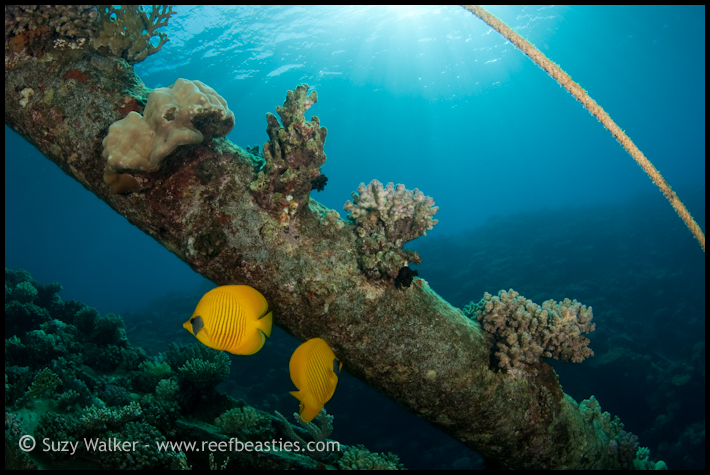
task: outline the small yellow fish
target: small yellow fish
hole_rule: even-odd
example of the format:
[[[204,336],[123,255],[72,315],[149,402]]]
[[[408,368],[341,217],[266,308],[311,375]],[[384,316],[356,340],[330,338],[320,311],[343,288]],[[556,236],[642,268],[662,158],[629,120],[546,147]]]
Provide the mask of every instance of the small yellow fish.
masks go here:
[[[268,308],[268,304],[264,296],[254,288],[244,285],[225,285],[211,290],[202,297],[190,319],[182,325],[203,344],[213,349],[227,351],[234,354],[249,355],[258,352],[264,344],[266,336],[270,336],[272,325],[272,313]]]
[[[303,422],[310,422],[320,411],[328,400],[333,396],[338,380],[338,375],[342,369],[342,365],[326,342],[320,338],[313,338],[300,345],[294,352],[289,363],[290,376],[294,384],[300,391],[289,392],[300,401],[300,408],[299,413]]]

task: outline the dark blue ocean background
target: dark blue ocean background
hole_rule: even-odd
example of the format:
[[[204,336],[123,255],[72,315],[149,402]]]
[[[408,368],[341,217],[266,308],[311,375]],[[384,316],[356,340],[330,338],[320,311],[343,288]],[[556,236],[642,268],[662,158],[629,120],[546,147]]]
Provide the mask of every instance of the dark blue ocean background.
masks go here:
[[[242,147],[267,141],[265,114],[283,103],[287,91],[304,82],[317,90],[319,102],[309,110],[329,130],[325,146],[327,187],[312,197],[345,215],[343,205],[360,183],[376,179],[419,188],[439,205],[438,226],[409,246],[423,256],[418,274],[453,305],[460,306],[510,287],[538,303],[568,297],[593,306],[597,328],[590,345],[597,355],[581,364],[554,364],[565,391],[579,401],[593,395],[651,450],[651,459],[663,458],[670,468],[705,468],[705,254],[654,184],[595,118],[533,62],[485,24],[460,7],[178,7],[166,30],[171,41],[135,69],[148,88],[171,85],[177,78],[200,79],[224,96],[237,119],[229,138]],[[705,6],[603,7],[490,7],[493,12],[557,63],[601,105],[656,166],[705,230]],[[76,299],[103,311],[123,314],[130,341],[155,355],[173,341],[189,343],[195,340],[181,327],[210,283],[94,196],[6,126],[5,133],[5,267],[26,269],[40,282],[62,282],[62,299]],[[407,468],[482,468],[481,457],[346,374],[326,409],[335,416],[334,440],[398,454]],[[222,389],[261,409],[291,414],[298,405],[289,395],[288,358],[299,342],[277,330],[262,351],[253,357],[232,356],[232,376]]]

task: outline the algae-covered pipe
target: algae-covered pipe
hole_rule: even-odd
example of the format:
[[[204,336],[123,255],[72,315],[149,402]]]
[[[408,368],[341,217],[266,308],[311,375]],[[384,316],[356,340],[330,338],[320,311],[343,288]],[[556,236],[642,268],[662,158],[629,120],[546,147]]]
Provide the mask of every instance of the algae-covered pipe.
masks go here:
[[[68,174],[215,284],[250,284],[264,294],[274,310],[275,323],[301,340],[320,336],[330,344],[347,371],[492,460],[510,468],[619,468],[618,459],[610,454],[607,439],[583,418],[575,402],[563,393],[552,367],[543,363],[537,374],[514,377],[489,367],[490,346],[477,325],[437,295],[423,280],[400,290],[390,280],[370,281],[360,271],[352,226],[334,226],[321,219],[324,208],[313,201],[297,210],[286,229],[279,214],[263,207],[250,188],[258,175],[255,158],[223,138],[178,148],[159,170],[139,175],[140,190],[125,194],[112,194],[103,177],[107,159],[102,157],[102,143],[111,124],[131,111],[142,112],[149,92],[126,61],[82,49],[55,49],[46,55],[13,54],[5,69],[5,122]],[[129,255],[107,255],[105,265],[130,259]]]

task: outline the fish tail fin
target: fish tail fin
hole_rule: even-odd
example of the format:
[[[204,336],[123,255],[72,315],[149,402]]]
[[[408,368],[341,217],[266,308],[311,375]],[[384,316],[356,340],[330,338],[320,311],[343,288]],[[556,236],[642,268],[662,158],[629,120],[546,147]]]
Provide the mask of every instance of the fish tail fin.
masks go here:
[[[257,321],[257,328],[261,331],[268,337],[270,337],[272,329],[273,321],[273,313],[274,312],[270,311],[258,320]]]
[[[304,410],[305,406],[303,400],[303,399],[305,395],[301,392],[303,391],[292,391],[288,393],[290,394],[299,400],[300,404],[299,411],[299,415],[302,417],[300,418],[306,422],[308,422],[313,419],[312,418],[307,420],[303,419]]]
[[[247,342],[240,346],[235,348],[234,347],[227,350],[234,354],[247,355],[251,355],[257,353],[263,346],[266,340],[265,334],[261,331],[258,331],[256,335],[252,338],[249,338]]]

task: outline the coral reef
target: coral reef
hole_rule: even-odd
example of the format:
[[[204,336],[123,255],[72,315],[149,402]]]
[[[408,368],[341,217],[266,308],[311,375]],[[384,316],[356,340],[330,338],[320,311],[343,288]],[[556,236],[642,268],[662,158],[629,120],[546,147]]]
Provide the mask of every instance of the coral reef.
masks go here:
[[[57,468],[79,459],[86,468],[134,469],[207,468],[211,466],[226,469],[293,469],[336,468],[342,455],[337,442],[330,441],[329,449],[305,450],[299,454],[284,450],[233,451],[228,457],[209,458],[199,450],[185,450],[169,445],[175,440],[221,448],[235,442],[278,446],[280,439],[292,440],[295,433],[290,425],[273,424],[273,416],[216,391],[214,387],[229,375],[230,356],[197,343],[187,346],[173,344],[156,358],[150,360],[142,349],[132,347],[124,335],[122,318],[112,314],[103,316],[93,309],[73,301],[59,304],[60,299],[46,295],[45,289],[59,290],[58,284],[39,285],[26,272],[6,270],[6,304],[37,306],[31,302],[22,303],[14,298],[14,289],[20,284],[31,284],[37,291],[34,302],[50,302],[52,313],[45,307],[49,320],[5,340],[5,420],[6,468],[32,468],[37,454],[18,450],[18,440],[25,434],[33,435],[37,440],[64,441],[71,445],[71,451],[52,450],[41,453],[42,467]],[[310,423],[306,428],[317,442],[323,442],[332,430],[332,417],[322,412],[319,426]],[[120,371],[95,357],[108,348],[118,348],[123,363]],[[5,318],[16,318],[23,313],[14,312]]]
[[[178,369],[178,373],[182,380],[196,385],[205,386],[212,386],[227,379],[229,372],[229,366],[231,362],[224,352],[218,354],[223,357],[216,361],[207,361],[200,359],[191,359]]]
[[[31,302],[37,297],[38,293],[35,287],[29,282],[20,282],[14,289],[12,293],[12,297],[16,300],[23,304]]]
[[[156,389],[157,385],[171,376],[172,374],[171,366],[166,362],[162,361],[158,362],[153,360],[147,360],[138,365],[138,370],[134,375],[132,382],[133,386],[145,392],[151,392]]]
[[[32,384],[27,391],[26,395],[29,399],[33,399],[51,396],[54,394],[55,389],[61,382],[57,375],[47,368],[44,368],[38,372]]]
[[[213,364],[216,370],[210,372],[215,378],[215,384],[218,384],[224,377],[224,372],[229,373],[229,367],[231,361],[226,353],[222,351],[215,350],[204,345],[196,343],[189,345],[181,345],[173,343],[169,346],[168,351],[161,357],[173,368],[182,368],[189,363],[197,361]],[[188,369],[184,372],[190,372]]]
[[[626,469],[633,469],[654,470],[667,469],[663,461],[655,462],[649,461],[650,452],[647,447],[639,447],[638,436],[624,430],[624,425],[616,415],[612,420],[610,412],[603,412],[597,399],[593,395],[579,403],[579,409],[582,416],[599,433],[608,441],[608,452],[617,457],[621,466]]]
[[[115,408],[91,406],[81,411],[78,417],[78,422],[86,431],[90,432],[106,428],[119,428],[128,422],[140,418],[142,414],[141,406],[136,401],[119,408]]]
[[[363,272],[372,279],[382,278],[397,279],[401,268],[412,262],[417,264],[422,261],[416,252],[403,249],[404,244],[426,234],[438,221],[432,218],[438,210],[431,197],[425,196],[418,189],[408,190],[400,183],[396,187],[391,182],[385,187],[377,180],[372,180],[369,185],[360,184],[356,193],[352,193],[353,201],[347,201],[344,207],[349,213],[348,219],[356,225],[360,255],[360,262]]]
[[[88,36],[95,26],[95,21],[98,15],[96,7],[91,5],[6,5],[5,10],[5,34],[7,38],[28,31],[32,31],[46,25],[50,30],[66,38],[74,38],[84,36]]]
[[[579,362],[594,354],[588,347],[589,339],[580,335],[593,331],[595,326],[592,322],[592,308],[567,299],[560,303],[550,300],[545,301],[541,307],[511,289],[507,292],[501,290],[496,298],[485,292],[483,299],[477,303],[472,302],[463,310],[466,315],[481,322],[483,329],[494,336],[496,348],[495,354],[499,367],[507,370],[512,373],[516,370],[535,372],[535,366],[540,363],[543,356],[566,361]]]
[[[114,56],[122,58],[132,64],[143,61],[147,56],[158,52],[168,40],[167,34],[155,30],[167,25],[169,18],[175,13],[170,5],[154,5],[149,16],[140,5],[128,5],[117,8],[111,5],[104,5],[99,10],[100,29],[91,37],[91,44],[100,52],[105,51]],[[156,47],[151,42],[151,38],[159,36],[159,43]]]
[[[114,194],[138,190],[139,182],[127,172],[150,172],[158,169],[164,159],[182,145],[199,144],[206,140],[226,135],[234,126],[234,114],[228,109],[226,101],[213,89],[200,81],[178,79],[172,86],[165,88],[157,88],[151,91],[143,115],[130,111],[126,117],[113,123],[109,129],[109,133],[103,141],[103,156],[107,161],[104,173],[104,181],[111,186],[111,190]]]
[[[403,470],[404,466],[399,462],[399,458],[395,455],[391,453],[384,454],[374,453],[371,452],[361,445],[357,445],[348,448],[339,462],[339,469],[344,470]]]
[[[321,127],[318,117],[313,116],[309,122],[305,120],[304,113],[318,101],[316,90],[308,94],[309,85],[301,84],[293,90],[289,90],[283,106],[277,106],[277,112],[281,119],[281,125],[274,114],[267,113],[267,130],[270,140],[263,145],[263,162],[255,180],[251,183],[250,188],[262,207],[279,214],[279,222],[281,226],[288,227],[295,214],[308,205],[311,190],[321,188],[325,185],[326,178],[321,178],[320,168],[327,159],[323,149],[328,129]]]
[[[75,49],[83,46],[88,38],[95,32],[99,24],[99,15],[96,6],[90,5],[6,5],[5,10],[5,42],[6,66],[11,57],[17,58],[23,55],[31,56],[45,51],[50,45],[53,39],[54,47]]]
[[[582,365],[551,364],[559,371],[567,393],[578,387],[587,390],[574,395],[578,401],[587,397],[594,381],[593,393],[600,399],[623,404],[626,410],[616,409],[624,423],[638,435],[642,444],[650,446],[654,460],[660,457],[671,467],[690,469],[703,467],[705,448],[704,438],[685,439],[684,434],[691,425],[702,425],[703,418],[705,373],[704,264],[694,252],[683,253],[669,244],[687,239],[685,228],[677,226],[675,214],[669,213],[663,200],[654,200],[654,190],[623,205],[601,205],[576,211],[546,210],[528,212],[492,220],[487,225],[456,237],[432,237],[418,243],[417,250],[428,257],[418,270],[453,304],[462,308],[471,300],[470,295],[484,294],[482,289],[525,286],[524,295],[539,303],[552,295],[574,295],[578,301],[593,305],[597,330],[590,339],[595,355]],[[554,231],[542,239],[531,239],[526,230],[543,222]],[[467,255],[467,265],[453,275],[450,268],[458,262],[452,256]],[[640,259],[637,266],[629,266],[628,249],[638,256],[654,255],[652,260]],[[699,191],[687,205],[698,206],[705,202],[705,194]],[[539,258],[548,255],[542,273]],[[584,272],[578,271],[584,262]]]
[[[6,62],[11,64],[20,59],[30,56],[37,56],[51,48],[72,50],[81,49],[90,43],[100,53],[121,58],[132,64],[138,63],[160,50],[169,39],[166,34],[155,30],[167,25],[169,18],[175,14],[170,5],[154,5],[148,14],[140,5],[113,6],[107,5],[98,7],[91,5],[11,5],[5,7],[5,42]],[[159,37],[157,46],[150,41],[153,37]]]
[[[294,413],[293,416],[297,423],[307,431],[315,442],[321,442],[326,440],[331,434],[333,430],[333,416],[328,414],[323,407],[318,415],[314,419],[318,424],[303,421],[298,413]],[[296,434],[288,420],[280,413],[276,410],[275,414],[283,422],[287,435],[293,440],[298,442],[303,446],[307,445],[305,440]]]
[[[327,441],[333,430],[333,416],[328,414],[323,407],[320,412],[316,415],[313,422],[307,422],[303,421],[299,413],[293,413],[294,418],[298,424],[298,427],[289,423],[285,416],[277,411],[275,413],[276,417],[281,421],[284,434],[301,450],[308,449],[311,456],[323,462],[330,463],[335,465],[344,453],[340,447],[339,442]],[[306,433],[310,436],[309,440],[304,439],[297,431],[301,433]]]
[[[176,155],[187,160],[170,162],[154,175],[140,177],[161,185],[128,198],[108,194],[102,176],[105,163],[95,152],[127,91],[143,93],[144,87],[126,61],[110,56],[56,49],[48,62],[18,59],[13,67],[6,67],[6,89],[14,100],[6,101],[5,122],[64,170],[201,274],[219,285],[238,282],[257,283],[276,310],[283,310],[278,323],[302,341],[317,335],[327,339],[346,361],[348,371],[468,445],[510,467],[559,468],[613,467],[617,459],[612,459],[596,434],[579,424],[578,405],[563,398],[545,407],[544,419],[525,417],[525,411],[561,388],[551,377],[546,387],[493,372],[489,366],[489,347],[478,327],[419,280],[406,292],[367,282],[357,270],[354,234],[342,229],[326,240],[316,216],[303,206],[288,219],[299,234],[282,232],[278,222],[283,209],[253,206],[259,197],[247,191],[255,176],[252,156],[226,140],[215,141],[212,147],[195,147],[189,161],[179,148]],[[210,421],[231,407],[212,398],[208,389],[184,403],[182,381],[179,402],[181,412],[209,411]],[[91,399],[95,393],[95,380],[104,376],[89,375],[70,388]],[[11,389],[23,375],[19,367],[6,371]],[[35,91],[24,108],[19,104],[20,92],[27,87]],[[86,81],[62,78],[74,68],[89,76]],[[44,92],[71,84],[73,93],[50,96]],[[18,355],[29,348],[23,337],[18,344],[7,344]],[[55,359],[65,358],[61,365],[73,364],[77,355],[70,351]],[[29,354],[32,365],[28,378],[40,368]],[[185,422],[179,421],[170,430],[182,431]],[[133,372],[142,360],[126,364]],[[63,380],[61,391],[66,383],[59,369],[52,368]]]
[[[249,406],[231,409],[215,419],[214,424],[219,427],[222,432],[228,435],[235,435],[245,439],[254,440],[269,440],[273,435],[273,430],[271,424],[271,418],[259,411]]]
[[[160,380],[155,389],[155,394],[157,399],[163,401],[172,401],[176,397],[179,392],[179,384],[175,381],[171,379],[164,379]]]
[[[337,235],[345,226],[347,222],[341,218],[340,214],[336,211],[326,207],[313,198],[309,202],[309,210],[313,212],[318,219],[320,226],[319,232],[323,235],[331,238]]]

